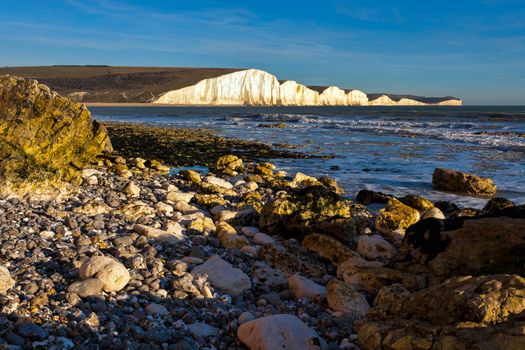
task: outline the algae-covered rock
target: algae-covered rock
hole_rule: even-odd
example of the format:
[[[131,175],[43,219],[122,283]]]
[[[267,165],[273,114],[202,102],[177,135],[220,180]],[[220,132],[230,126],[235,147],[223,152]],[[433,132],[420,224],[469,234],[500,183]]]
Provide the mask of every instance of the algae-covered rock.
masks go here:
[[[0,76],[0,177],[13,183],[24,182],[37,182],[47,180],[51,182],[80,180],[81,169],[105,149],[110,149],[111,145],[104,127],[91,119],[91,114],[85,106],[60,95],[34,80],[29,80],[11,76]]]
[[[184,179],[196,184],[200,184],[202,182],[201,175],[197,172],[193,170],[181,170],[179,173],[183,179]]]
[[[303,239],[302,244],[303,247],[308,250],[316,253],[322,257],[330,260],[333,265],[336,266],[353,257],[357,257],[358,254],[345,245],[333,238],[326,235],[313,233],[308,235]]]
[[[407,195],[398,199],[404,204],[408,206],[418,210],[421,212],[425,212],[430,209],[434,207],[433,203],[426,199],[422,197],[414,195]]]
[[[381,232],[387,234],[397,231],[402,231],[418,221],[420,217],[418,210],[403,204],[398,200],[392,197],[388,202],[386,207],[380,210],[375,222],[376,229]]]
[[[433,185],[438,189],[447,191],[480,195],[492,195],[496,193],[496,186],[491,179],[474,175],[472,174],[449,169],[436,168],[433,174],[432,181]]]
[[[281,195],[263,206],[259,223],[262,230],[272,234],[279,234],[284,236],[301,238],[310,233],[322,233],[336,238],[345,243],[352,242],[357,231],[361,226],[366,225],[371,215],[367,209],[363,206],[344,199],[335,193],[321,186],[314,186]]]
[[[215,169],[229,175],[235,175],[231,172],[243,172],[244,168],[242,159],[241,159],[234,155],[226,155],[218,158],[215,163]]]

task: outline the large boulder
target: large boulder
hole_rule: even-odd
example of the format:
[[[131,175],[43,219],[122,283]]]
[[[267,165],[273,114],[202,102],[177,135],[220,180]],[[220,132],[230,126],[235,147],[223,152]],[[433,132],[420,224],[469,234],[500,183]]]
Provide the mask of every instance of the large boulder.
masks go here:
[[[442,278],[457,275],[478,275],[490,273],[515,273],[521,275],[525,273],[525,238],[524,234],[525,218],[493,217],[446,220],[429,219],[423,220],[409,228],[402,247],[402,260],[413,266],[414,261],[425,265],[431,273]]]
[[[436,258],[429,262],[429,267],[432,272],[438,275],[476,275],[488,273],[510,273],[525,274],[525,219],[513,219],[505,217],[487,218],[475,220],[465,220],[462,228],[446,233],[451,243]]]
[[[448,169],[436,168],[433,174],[432,181],[434,187],[441,190],[478,195],[492,195],[496,193],[496,186],[491,179],[474,175],[469,173]]]
[[[416,222],[421,218],[418,210],[404,204],[395,198],[391,198],[384,208],[380,209],[375,221],[375,226],[378,231],[382,233],[393,237],[402,236],[404,235],[404,230]]]
[[[124,265],[112,257],[108,256],[95,256],[85,260],[80,267],[79,271],[79,275],[82,280],[93,278],[99,279],[102,284],[102,289],[107,292],[114,292],[122,290],[130,280],[130,274]]]
[[[519,322],[525,310],[525,279],[516,275],[490,275],[478,277],[455,277],[435,286],[409,294],[404,298],[391,303],[385,303],[370,309],[366,319],[355,322],[361,348],[365,350],[388,349],[474,349],[515,350],[525,348],[525,333],[523,329],[523,321]]]
[[[0,178],[16,184],[21,181],[31,183],[42,181],[54,182],[62,180],[69,181],[80,179],[80,170],[104,150],[112,148],[108,136],[104,127],[91,119],[91,114],[84,105],[74,102],[60,95],[34,80],[29,80],[11,76],[0,76]]]
[[[367,225],[371,215],[367,208],[359,204],[355,204],[342,198],[334,192],[319,185],[298,190],[292,193],[285,193],[265,205],[262,210],[259,223],[262,230],[268,233],[282,235],[286,237],[302,238],[309,233],[323,233],[331,236],[346,244],[352,242],[359,229]]]

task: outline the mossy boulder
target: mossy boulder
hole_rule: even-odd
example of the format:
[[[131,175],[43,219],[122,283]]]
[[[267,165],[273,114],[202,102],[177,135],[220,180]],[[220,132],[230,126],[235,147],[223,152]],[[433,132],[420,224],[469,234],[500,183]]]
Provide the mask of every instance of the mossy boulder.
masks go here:
[[[484,195],[491,196],[496,193],[496,186],[491,179],[474,175],[469,173],[448,169],[436,168],[432,177],[432,182],[435,188],[441,190],[453,192],[477,195]]]
[[[181,170],[179,173],[182,178],[195,184],[201,184],[202,180],[201,175],[197,172],[193,170]]]
[[[237,172],[244,172],[244,165],[242,159],[234,155],[226,155],[218,158],[215,163],[214,169],[227,175],[235,176]]]
[[[385,234],[396,232],[404,234],[405,229],[419,221],[420,217],[419,211],[411,207],[404,204],[395,198],[391,198],[388,202],[385,208],[381,209],[378,216],[376,217],[375,226],[378,231]]]
[[[283,193],[275,199],[265,204],[262,210],[259,223],[262,230],[272,234],[279,234],[286,237],[295,237],[301,239],[306,235],[312,233],[322,233],[334,237],[346,244],[352,242],[360,226],[365,225],[370,215],[367,208],[342,198],[335,193],[321,186],[315,186],[297,190],[287,193]]]
[[[14,183],[32,182],[37,187],[39,182],[49,183],[62,181],[75,182],[80,179],[80,170],[104,150],[111,150],[111,144],[104,127],[91,119],[91,114],[85,106],[60,95],[34,80],[10,76],[0,76],[0,179]]]
[[[422,197],[414,195],[407,195],[398,199],[404,204],[415,209],[416,209],[421,212],[425,212],[430,209],[434,207],[434,204],[428,200]]]

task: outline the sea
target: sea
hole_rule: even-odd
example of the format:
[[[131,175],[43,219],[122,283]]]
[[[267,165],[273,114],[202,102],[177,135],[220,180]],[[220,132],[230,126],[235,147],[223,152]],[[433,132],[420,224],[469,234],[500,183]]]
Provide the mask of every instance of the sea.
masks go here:
[[[487,198],[454,194],[435,190],[432,186],[432,173],[436,167],[450,168],[492,178],[498,187],[498,195],[512,200],[517,204],[525,204],[525,106],[473,106],[451,107],[444,106],[392,107],[193,107],[171,106],[129,106],[108,107],[94,106],[89,108],[96,120],[149,124],[168,127],[205,128],[216,130],[222,136],[262,142],[268,144],[289,144],[297,146],[297,150],[319,156],[334,156],[329,159],[323,158],[299,159],[268,159],[281,169],[292,175],[298,171],[315,176],[326,175],[335,178],[346,191],[346,196],[352,198],[362,188],[400,196],[408,194],[421,195],[431,200],[450,200],[463,207],[483,208]],[[279,122],[285,123],[287,128],[261,128],[260,124],[274,124]]]

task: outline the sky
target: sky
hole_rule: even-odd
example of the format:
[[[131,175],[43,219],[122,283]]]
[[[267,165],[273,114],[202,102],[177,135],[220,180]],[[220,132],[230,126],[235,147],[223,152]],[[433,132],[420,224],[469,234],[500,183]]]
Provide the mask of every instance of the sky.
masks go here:
[[[490,105],[525,104],[525,0],[388,1],[370,0],[277,1],[235,0],[209,1],[184,0],[148,1],[116,0],[58,0],[34,1],[0,0],[0,66],[24,66],[66,64],[93,64],[139,66],[166,66],[256,68],[275,74],[281,80],[294,80],[307,85],[334,85],[370,92],[404,93],[431,96],[458,96],[471,105]]]

